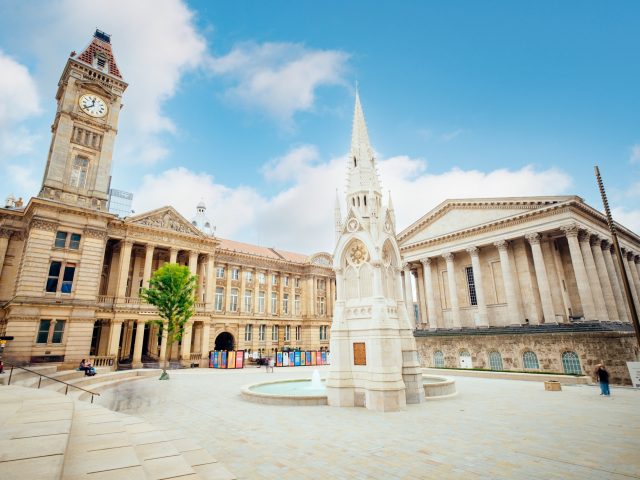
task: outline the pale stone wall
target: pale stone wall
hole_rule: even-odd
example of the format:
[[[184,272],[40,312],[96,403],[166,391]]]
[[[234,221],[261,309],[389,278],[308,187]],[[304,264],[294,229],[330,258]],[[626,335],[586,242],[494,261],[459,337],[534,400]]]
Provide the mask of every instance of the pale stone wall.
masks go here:
[[[633,361],[638,349],[634,334],[629,332],[582,332],[576,333],[483,335],[436,336],[416,338],[422,367],[434,367],[434,352],[439,351],[443,352],[445,360],[445,368],[460,368],[459,352],[467,349],[471,355],[474,368],[490,369],[488,356],[492,350],[501,353],[504,370],[525,370],[523,366],[523,353],[532,350],[537,356],[540,367],[539,371],[563,373],[562,354],[567,351],[573,351],[578,355],[583,373],[591,376],[597,363],[605,363],[611,375],[611,382],[619,384],[631,384],[625,361]]]

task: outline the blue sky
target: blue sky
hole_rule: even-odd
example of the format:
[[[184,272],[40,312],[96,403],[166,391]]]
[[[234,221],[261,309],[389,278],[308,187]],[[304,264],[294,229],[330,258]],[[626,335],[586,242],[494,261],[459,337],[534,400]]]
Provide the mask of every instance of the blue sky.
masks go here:
[[[383,187],[392,191],[401,229],[446,198],[548,194],[578,194],[597,209],[601,207],[592,167],[599,163],[617,220],[640,232],[640,97],[638,93],[640,32],[640,3],[580,1],[551,2],[469,1],[248,2],[112,1],[55,0],[48,2],[0,0],[0,197],[12,193],[26,197],[37,194],[49,144],[56,84],[70,51],[85,48],[96,26],[110,34],[120,69],[130,86],[125,95],[114,159],[112,186],[134,192],[136,213],[170,203],[189,218],[202,198],[219,236],[304,252],[333,249],[333,206],[336,188],[343,190],[352,119],[354,84],[358,81],[370,137],[378,157]]]

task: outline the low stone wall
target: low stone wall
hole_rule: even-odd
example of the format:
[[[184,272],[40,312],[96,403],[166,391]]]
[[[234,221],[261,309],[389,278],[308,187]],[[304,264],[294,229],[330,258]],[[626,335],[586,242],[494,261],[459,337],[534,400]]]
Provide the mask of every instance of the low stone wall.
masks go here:
[[[609,371],[611,383],[627,385],[631,383],[626,365],[626,361],[633,361],[637,353],[637,344],[633,333],[623,332],[571,332],[567,333],[533,334],[471,334],[467,335],[455,334],[441,334],[430,336],[416,336],[421,365],[425,367],[434,367],[434,354],[437,350],[444,353],[444,368],[460,368],[459,355],[462,350],[466,350],[470,353],[473,367],[490,369],[489,352],[498,351],[502,358],[503,370],[525,370],[523,363],[523,355],[527,350],[536,353],[540,368],[535,371],[563,372],[562,353],[569,351],[575,352],[579,357],[582,374],[592,377],[597,363],[604,363]]]
[[[592,379],[587,376],[559,375],[547,374],[541,374],[513,372],[482,371],[469,369],[465,370],[434,368],[422,368],[424,374],[434,375],[461,376],[481,378],[506,379],[510,380],[533,381],[545,382],[546,381],[557,381],[563,384],[569,385],[582,384],[587,384],[592,383]]]

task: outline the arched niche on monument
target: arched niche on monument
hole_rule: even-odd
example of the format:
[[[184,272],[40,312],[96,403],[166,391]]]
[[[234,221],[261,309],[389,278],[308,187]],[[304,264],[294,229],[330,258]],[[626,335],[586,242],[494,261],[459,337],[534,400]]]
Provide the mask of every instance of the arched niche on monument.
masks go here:
[[[396,270],[399,264],[399,259],[396,251],[391,241],[387,239],[384,243],[382,250],[382,281],[383,293],[386,298],[392,299],[396,297]]]
[[[352,239],[344,250],[341,265],[344,271],[345,295],[345,300],[358,300],[373,296],[373,271],[370,263],[371,257],[368,249],[364,243],[358,239]]]

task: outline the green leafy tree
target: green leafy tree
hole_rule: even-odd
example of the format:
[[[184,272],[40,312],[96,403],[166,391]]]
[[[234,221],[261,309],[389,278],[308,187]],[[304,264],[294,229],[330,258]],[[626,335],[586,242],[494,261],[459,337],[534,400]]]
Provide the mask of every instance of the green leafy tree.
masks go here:
[[[197,276],[191,274],[188,267],[171,263],[167,263],[154,272],[149,284],[149,288],[142,289],[140,296],[146,302],[157,307],[161,320],[150,321],[162,327],[163,335],[167,334],[167,339],[161,380],[168,379],[167,367],[174,342],[181,340],[184,330],[184,324],[195,314],[195,291],[197,283]]]

